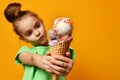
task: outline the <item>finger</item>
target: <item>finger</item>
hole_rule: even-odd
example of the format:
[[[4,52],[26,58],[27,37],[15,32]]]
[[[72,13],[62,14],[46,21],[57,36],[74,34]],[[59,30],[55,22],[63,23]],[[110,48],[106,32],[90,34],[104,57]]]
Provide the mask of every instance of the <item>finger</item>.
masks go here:
[[[42,61],[43,65],[47,65],[47,66],[51,64],[50,60],[53,58],[50,56],[44,56],[43,60]]]
[[[46,60],[42,60],[44,61],[42,62],[44,66],[50,65],[50,62]]]
[[[73,61],[73,60],[67,57],[59,55],[53,55],[53,57],[57,60],[62,61],[68,63],[74,62]]]
[[[71,42],[73,39],[72,35],[71,37],[70,37],[67,39]]]
[[[49,73],[53,73],[53,71],[48,69],[46,71]]]
[[[71,58],[71,53],[70,52],[66,52],[66,55],[65,56],[69,58]]]
[[[53,73],[60,76],[66,76],[69,72],[70,71],[63,72],[55,71],[54,69]]]
[[[53,70],[48,67],[47,66],[45,70],[50,73],[55,73],[52,71]]]
[[[49,61],[52,63],[52,64],[60,66],[66,68],[69,66],[68,63],[54,59]]]
[[[47,65],[44,66],[46,71],[50,73],[53,73],[52,69]]]
[[[46,54],[47,56],[51,56],[51,55],[50,51],[47,51]]]
[[[53,59],[53,57],[51,56],[46,56],[48,55],[44,56],[45,60],[49,61]]]
[[[50,65],[50,67],[55,74],[60,75],[64,75],[62,74],[66,73],[66,69],[55,65]]]
[[[52,73],[53,73],[52,69],[48,66],[51,65],[50,61],[49,61],[45,59],[46,60],[43,60],[42,64],[43,62],[43,67],[47,72]]]

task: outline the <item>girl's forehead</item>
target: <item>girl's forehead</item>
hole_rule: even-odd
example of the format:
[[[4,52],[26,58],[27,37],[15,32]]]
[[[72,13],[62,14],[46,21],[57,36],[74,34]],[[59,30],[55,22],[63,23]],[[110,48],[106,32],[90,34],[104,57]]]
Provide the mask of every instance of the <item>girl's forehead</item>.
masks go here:
[[[21,19],[21,20],[17,22],[17,25],[20,27],[24,26],[25,27],[34,25],[36,21],[40,21],[39,20],[37,17],[33,16],[26,16],[22,18]]]
[[[37,21],[39,21],[39,19],[37,17],[33,16],[26,16],[20,19],[22,20],[18,21],[17,22],[17,26],[18,30],[21,30],[19,31],[23,30],[28,29],[34,26]]]
[[[27,15],[27,16],[22,17],[20,21],[21,22],[32,22],[38,20],[38,18],[34,16]]]

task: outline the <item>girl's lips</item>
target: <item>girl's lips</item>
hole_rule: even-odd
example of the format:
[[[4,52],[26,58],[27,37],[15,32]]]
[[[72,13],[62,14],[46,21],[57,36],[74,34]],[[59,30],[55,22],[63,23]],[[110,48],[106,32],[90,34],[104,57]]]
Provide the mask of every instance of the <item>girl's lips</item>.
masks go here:
[[[38,39],[40,40],[44,40],[44,36],[42,36]]]

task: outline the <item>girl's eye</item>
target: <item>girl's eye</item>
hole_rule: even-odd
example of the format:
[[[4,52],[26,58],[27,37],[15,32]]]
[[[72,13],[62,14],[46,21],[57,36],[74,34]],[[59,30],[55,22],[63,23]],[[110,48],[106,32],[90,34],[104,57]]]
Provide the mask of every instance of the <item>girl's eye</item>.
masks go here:
[[[32,33],[32,31],[29,31],[25,33],[26,36],[30,36]]]
[[[36,21],[35,28],[39,28],[40,27],[40,23],[38,21],[37,23]]]

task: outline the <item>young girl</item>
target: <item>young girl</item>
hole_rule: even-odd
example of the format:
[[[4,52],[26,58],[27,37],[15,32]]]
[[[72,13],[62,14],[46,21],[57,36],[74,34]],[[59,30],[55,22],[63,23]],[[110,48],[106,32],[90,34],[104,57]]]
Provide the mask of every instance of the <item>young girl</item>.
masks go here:
[[[33,46],[32,48],[26,47],[28,46],[23,46],[18,52],[15,58],[16,63],[22,64],[24,68],[24,71],[23,80],[52,80],[52,73],[59,75],[59,80],[65,80],[65,76],[69,73],[73,66],[73,60],[69,57],[73,56],[74,51],[71,49],[70,48],[70,52],[66,52],[66,56],[68,57],[60,56],[61,55],[50,56],[51,53],[49,51],[50,47],[48,45],[48,41],[46,37],[46,33],[43,21],[34,13],[30,11],[20,11],[21,5],[20,3],[12,3],[8,5],[4,12],[5,16],[8,21],[12,23],[14,30],[19,36],[19,38],[27,42],[30,42]]]

